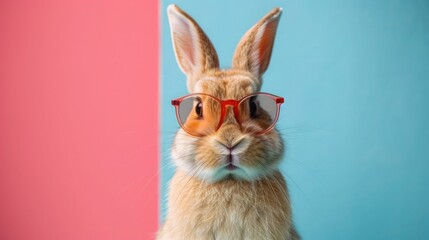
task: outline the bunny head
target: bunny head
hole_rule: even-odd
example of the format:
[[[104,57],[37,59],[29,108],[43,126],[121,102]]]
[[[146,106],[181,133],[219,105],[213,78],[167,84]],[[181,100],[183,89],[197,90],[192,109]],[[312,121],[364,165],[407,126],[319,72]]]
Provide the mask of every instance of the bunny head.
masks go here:
[[[172,149],[172,157],[175,164],[179,169],[208,182],[215,182],[227,179],[233,179],[249,181],[267,176],[277,170],[278,164],[284,152],[283,142],[277,130],[273,128],[263,134],[258,133],[270,120],[268,116],[258,104],[252,100],[239,102],[244,106],[239,112],[237,106],[232,105],[240,100],[260,91],[262,83],[262,75],[267,70],[270,60],[277,28],[281,13],[281,8],[275,8],[254,25],[241,39],[234,54],[232,68],[228,69],[220,69],[217,54],[211,42],[195,20],[175,5],[170,5],[167,9],[175,55],[180,68],[187,77],[187,88],[191,94],[201,94],[197,101],[191,104],[185,120],[188,127],[196,130],[200,134],[193,134],[181,128],[176,135]],[[225,106],[220,107],[220,101],[231,102],[231,106]],[[222,111],[222,122],[218,126],[216,122],[220,113]],[[252,118],[252,121],[243,121],[247,118]]]

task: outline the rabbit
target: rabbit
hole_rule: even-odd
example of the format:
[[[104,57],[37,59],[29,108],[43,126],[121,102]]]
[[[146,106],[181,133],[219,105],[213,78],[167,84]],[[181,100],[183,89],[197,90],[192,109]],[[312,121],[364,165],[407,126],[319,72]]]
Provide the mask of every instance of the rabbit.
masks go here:
[[[172,148],[172,160],[176,167],[176,171],[169,185],[168,210],[165,222],[157,234],[157,240],[198,240],[213,239],[228,240],[251,239],[264,240],[271,239],[279,240],[300,239],[292,221],[291,205],[285,180],[278,168],[284,152],[284,144],[279,133],[275,128],[264,134],[250,134],[243,131],[237,122],[231,109],[228,107],[225,119],[217,131],[201,136],[193,136],[181,128],[175,137]],[[194,19],[176,5],[169,5],[167,10],[175,55],[180,68],[187,77],[187,87],[190,93],[206,93],[221,99],[238,99],[261,90],[262,76],[268,67],[272,51],[278,23],[282,12],[282,8],[275,8],[254,25],[241,39],[234,54],[232,68],[220,70],[218,57],[212,43]],[[235,170],[231,171],[225,168],[226,158],[233,162]]]

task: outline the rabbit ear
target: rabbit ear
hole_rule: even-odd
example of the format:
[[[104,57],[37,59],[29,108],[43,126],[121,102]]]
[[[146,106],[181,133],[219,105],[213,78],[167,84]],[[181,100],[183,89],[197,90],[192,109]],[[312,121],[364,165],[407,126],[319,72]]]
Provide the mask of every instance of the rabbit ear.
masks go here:
[[[265,16],[257,23],[244,35],[240,41],[234,54],[233,63],[233,68],[245,70],[250,72],[259,78],[267,70],[270,60],[277,28],[282,10],[281,8],[275,8]]]
[[[173,44],[174,49],[177,61],[181,70],[188,76],[194,76],[207,70],[215,68],[215,69],[219,68],[219,62],[217,54],[212,44],[206,35],[196,22],[186,13],[176,5],[173,4],[168,6],[167,11],[170,25]]]

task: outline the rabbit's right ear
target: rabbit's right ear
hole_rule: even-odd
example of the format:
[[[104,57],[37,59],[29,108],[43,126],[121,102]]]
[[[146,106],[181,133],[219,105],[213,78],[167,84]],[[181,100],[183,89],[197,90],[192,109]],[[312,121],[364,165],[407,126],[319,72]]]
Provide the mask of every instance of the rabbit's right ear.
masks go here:
[[[267,70],[270,60],[277,28],[282,10],[281,8],[275,8],[265,16],[258,22],[243,36],[238,45],[233,58],[233,67],[251,72],[257,77],[261,77],[263,73]]]
[[[190,77],[200,74],[209,69],[219,69],[219,62],[217,54],[212,44],[206,35],[196,22],[190,16],[177,6],[173,4],[174,5],[169,5],[167,10],[171,31],[172,41],[177,61],[181,70],[189,77]],[[191,88],[192,90],[192,86],[187,86]]]

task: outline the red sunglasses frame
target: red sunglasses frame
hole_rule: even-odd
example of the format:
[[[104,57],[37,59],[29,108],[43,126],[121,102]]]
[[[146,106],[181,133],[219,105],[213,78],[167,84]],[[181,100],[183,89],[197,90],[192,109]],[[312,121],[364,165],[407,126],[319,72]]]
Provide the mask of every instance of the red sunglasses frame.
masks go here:
[[[239,112],[238,107],[240,103],[250,97],[258,95],[262,95],[270,97],[275,102],[277,107],[276,111],[276,115],[271,126],[266,129],[256,133],[257,134],[265,134],[273,129],[278,119],[280,112],[280,107],[283,102],[284,104],[284,98],[268,93],[261,92],[257,92],[248,95],[238,100],[230,99],[222,100],[216,97],[209,94],[201,93],[195,93],[183,96],[179,98],[172,100],[171,103],[175,108],[176,112],[176,117],[182,129],[186,132],[191,135],[200,137],[205,135],[201,134],[196,134],[185,128],[180,118],[179,113],[179,106],[183,100],[196,95],[202,96],[207,96],[212,98],[221,104],[221,115],[218,126],[215,131],[217,131],[222,125],[225,119],[226,113],[226,106],[232,106],[233,108],[234,116],[236,120],[241,126],[241,122],[239,118]]]

